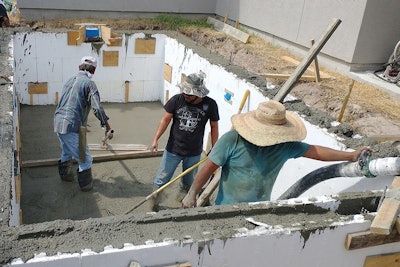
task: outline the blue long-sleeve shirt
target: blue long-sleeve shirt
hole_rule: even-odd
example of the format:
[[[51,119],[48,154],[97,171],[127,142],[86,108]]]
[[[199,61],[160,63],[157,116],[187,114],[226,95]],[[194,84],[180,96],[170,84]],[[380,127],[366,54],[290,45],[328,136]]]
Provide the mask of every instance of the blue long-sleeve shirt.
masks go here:
[[[106,122],[109,118],[105,113],[101,104],[99,92],[96,85],[88,76],[86,71],[80,71],[77,75],[69,79],[64,85],[59,103],[55,112],[54,121],[54,132],[64,134],[72,132],[78,132],[80,126],[86,126],[90,109],[93,109],[94,115],[99,119],[101,128],[105,126]]]

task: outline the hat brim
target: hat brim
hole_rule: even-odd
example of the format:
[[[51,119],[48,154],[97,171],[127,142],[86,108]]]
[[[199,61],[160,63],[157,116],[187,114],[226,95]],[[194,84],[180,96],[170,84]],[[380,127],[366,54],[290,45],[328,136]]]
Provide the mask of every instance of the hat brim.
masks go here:
[[[307,132],[303,122],[298,116],[286,110],[286,123],[281,125],[269,124],[263,124],[256,119],[256,111],[251,111],[243,114],[238,114],[231,117],[232,125],[241,136],[248,141],[258,146],[269,146],[286,142],[301,141],[305,139]]]
[[[184,93],[188,95],[192,95],[203,98],[209,94],[209,90],[204,86],[196,87],[193,88],[189,86],[186,82],[184,82],[177,85],[181,90]]]

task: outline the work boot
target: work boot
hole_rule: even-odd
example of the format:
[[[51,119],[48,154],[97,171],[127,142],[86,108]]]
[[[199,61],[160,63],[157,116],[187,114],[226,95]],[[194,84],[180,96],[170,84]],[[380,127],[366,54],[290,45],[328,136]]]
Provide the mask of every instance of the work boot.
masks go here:
[[[81,172],[77,171],[78,181],[79,185],[81,190],[86,192],[92,190],[93,186],[93,180],[92,175],[91,168],[88,169]]]
[[[62,181],[71,182],[75,181],[74,180],[74,175],[72,169],[72,158],[71,160],[61,163],[61,160],[58,160],[58,169],[60,177]]]
[[[157,194],[153,194],[153,195],[149,200],[149,204],[147,210],[147,211],[152,212],[158,212],[160,208],[159,203],[160,205],[161,200],[163,197],[163,193],[162,191]],[[159,189],[157,186],[154,186],[153,188],[153,192],[154,192]]]

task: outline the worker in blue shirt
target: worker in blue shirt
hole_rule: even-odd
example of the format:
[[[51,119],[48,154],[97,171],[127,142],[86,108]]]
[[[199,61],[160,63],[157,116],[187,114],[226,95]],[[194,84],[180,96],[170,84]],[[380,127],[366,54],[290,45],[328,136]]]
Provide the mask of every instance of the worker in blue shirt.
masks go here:
[[[288,159],[302,157],[324,161],[357,161],[362,151],[369,148],[364,147],[352,152],[336,150],[326,147],[315,145],[310,145],[301,141],[306,137],[306,129],[302,121],[299,117],[285,109],[284,105],[279,102],[271,100],[259,104],[257,110],[235,115],[231,119],[234,129],[220,137],[208,156],[202,168],[198,173],[188,193],[182,201],[182,208],[195,207],[197,195],[204,185],[217,168],[222,167],[217,196],[215,201],[216,205],[264,201],[270,200],[272,188],[282,167]]]

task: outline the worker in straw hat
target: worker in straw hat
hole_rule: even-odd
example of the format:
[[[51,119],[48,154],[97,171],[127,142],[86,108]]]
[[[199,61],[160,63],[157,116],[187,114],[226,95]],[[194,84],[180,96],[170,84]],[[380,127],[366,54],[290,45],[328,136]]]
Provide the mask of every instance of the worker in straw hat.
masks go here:
[[[306,129],[302,121],[299,117],[285,109],[284,105],[279,102],[271,100],[259,104],[257,110],[235,115],[231,119],[234,129],[221,136],[210,153],[202,168],[198,173],[192,186],[182,202],[184,208],[195,206],[197,195],[212,174],[217,168],[222,167],[218,193],[215,201],[215,205],[246,202],[269,201],[273,186],[281,168],[288,159],[302,157],[324,161],[357,161],[362,151],[369,148],[365,147],[352,152],[340,151],[316,145],[310,145],[301,141],[306,138]]]
[[[204,73],[194,73],[187,76],[185,80],[177,86],[181,89],[181,93],[175,95],[164,105],[165,113],[161,119],[155,134],[152,144],[152,150],[158,150],[158,141],[167,128],[171,121],[170,133],[166,147],[162,157],[161,162],[154,181],[154,191],[158,189],[170,181],[179,163],[182,163],[182,171],[187,170],[200,161],[201,155],[203,151],[203,142],[205,129],[208,122],[209,122],[211,133],[211,145],[213,146],[217,141],[219,135],[218,128],[219,114],[217,104],[215,100],[207,96],[209,92],[204,83]],[[194,179],[197,169],[195,168],[183,177],[180,182],[179,202],[186,195]],[[150,200],[148,209],[154,211],[158,211],[162,193],[162,191]]]

